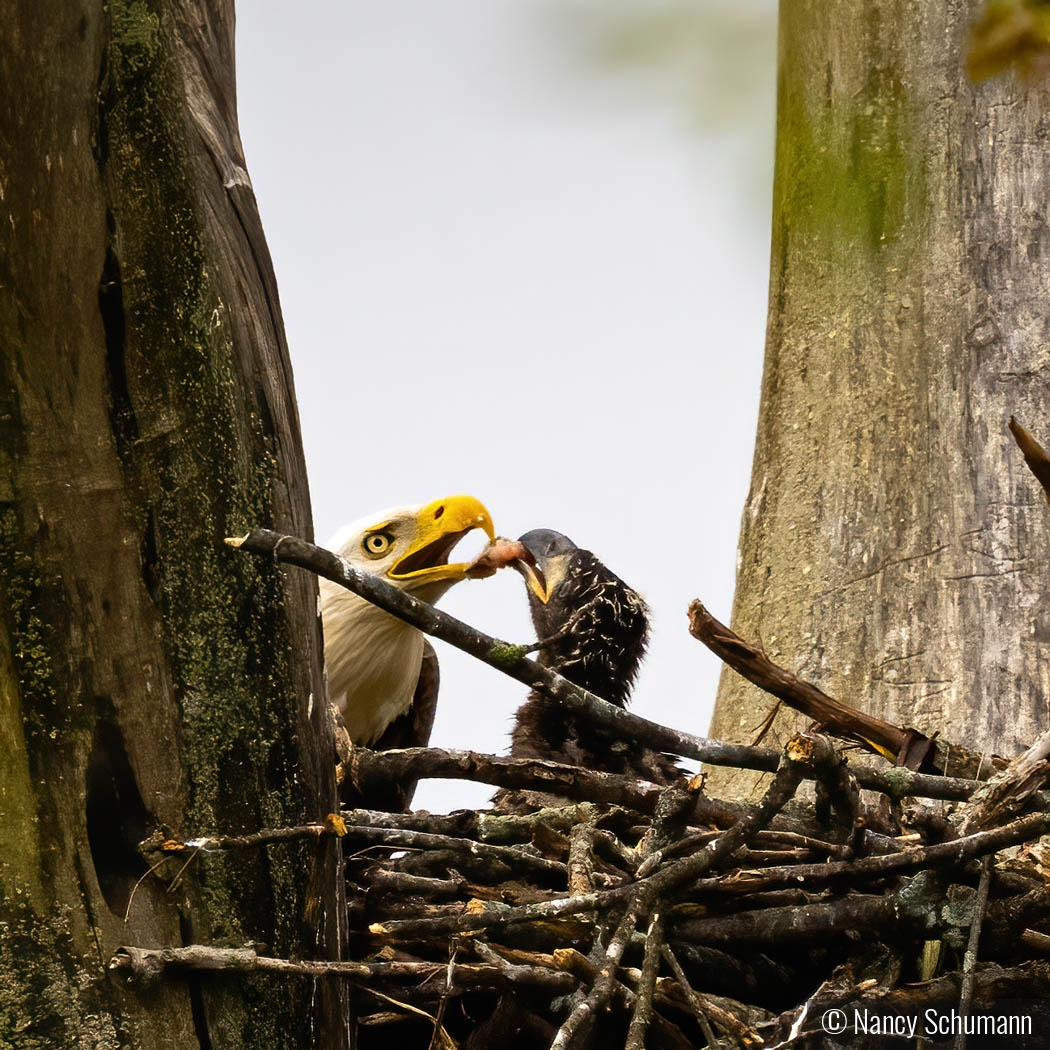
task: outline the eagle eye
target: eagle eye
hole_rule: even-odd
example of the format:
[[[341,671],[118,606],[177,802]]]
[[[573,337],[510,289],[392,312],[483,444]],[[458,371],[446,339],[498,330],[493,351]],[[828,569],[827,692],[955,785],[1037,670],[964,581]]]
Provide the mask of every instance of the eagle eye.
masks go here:
[[[393,542],[393,537],[386,533],[380,532],[376,532],[366,536],[363,543],[363,548],[365,552],[369,557],[376,558],[384,556],[389,550]]]

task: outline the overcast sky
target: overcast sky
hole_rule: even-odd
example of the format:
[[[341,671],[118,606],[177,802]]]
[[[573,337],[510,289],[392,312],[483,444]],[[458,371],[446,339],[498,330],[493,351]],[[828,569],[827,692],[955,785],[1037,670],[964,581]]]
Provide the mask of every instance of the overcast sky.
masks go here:
[[[594,552],[649,600],[654,635],[632,704],[638,713],[693,732],[705,733],[719,673],[719,663],[686,633],[685,609],[698,596],[723,620],[730,614],[739,521],[749,477],[757,411],[766,308],[774,71],[772,0],[750,4],[761,17],[735,24],[746,92],[723,76],[727,38],[687,19],[671,33],[673,47],[630,55],[645,33],[617,33],[634,15],[674,14],[691,5],[619,0],[601,11],[585,0],[307,0],[291,9],[284,0],[251,0],[238,6],[239,124],[274,263],[292,355],[318,541],[324,543],[343,523],[385,508],[467,491],[486,503],[501,535],[553,527]],[[502,753],[523,688],[438,642],[443,679],[433,744]],[[510,572],[455,587],[441,603],[447,611],[512,642],[533,640],[523,584]],[[438,810],[481,803],[492,792],[474,785],[422,784],[415,805]]]

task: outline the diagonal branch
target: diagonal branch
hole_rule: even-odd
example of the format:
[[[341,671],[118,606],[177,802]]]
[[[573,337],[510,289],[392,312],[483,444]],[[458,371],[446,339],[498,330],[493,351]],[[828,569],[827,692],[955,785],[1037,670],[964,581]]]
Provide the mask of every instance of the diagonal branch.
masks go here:
[[[992,857],[986,857],[982,865],[982,872],[973,908],[973,913],[962,973],[959,1006],[959,1013],[964,1019],[971,1015],[976,976],[977,958],[981,932],[989,897],[992,873]],[[965,1026],[956,1035],[952,1050],[966,1050],[967,1036]]]
[[[668,944],[662,944],[661,953],[682,989],[702,1028],[710,1046],[716,1045],[716,1040],[710,1026],[714,1023],[733,1038],[737,1043],[746,1046],[759,1046],[762,1041],[758,1033],[735,1016],[724,1009],[710,997],[696,992],[692,987],[677,957]]]
[[[798,735],[787,746],[778,772],[756,810],[696,853],[666,865],[633,885],[625,912],[606,949],[600,975],[588,993],[577,1001],[551,1046],[551,1050],[567,1050],[571,1047],[585,1045],[595,1019],[605,1007],[615,987],[615,971],[639,921],[659,907],[662,899],[678,887],[724,861],[769,823],[793,796],[802,780],[800,760],[811,757],[810,741]]]
[[[653,1013],[653,1002],[663,942],[663,917],[658,912],[654,912],[649,925],[637,995],[626,1039],[625,1050],[644,1050],[647,1032]]]
[[[1015,417],[1011,416],[1009,422],[1009,428],[1024,457],[1026,463],[1043,488],[1048,502],[1050,502],[1050,458],[1040,443],[1023,426],[1019,424]]]
[[[226,540],[230,546],[304,568],[341,585],[429,635],[447,642],[525,685],[561,702],[566,708],[584,716],[621,739],[715,765],[730,765],[775,773],[781,754],[773,749],[756,748],[713,740],[660,725],[609,703],[525,656],[525,647],[502,642],[404,592],[376,576],[358,571],[328,550],[267,529],[255,529],[243,538]],[[857,766],[853,771],[861,787],[886,792],[896,797],[919,795],[932,798],[965,799],[971,794],[975,784],[964,779],[930,776],[901,769],[883,771]]]
[[[730,667],[755,685],[817,722],[828,732],[851,740],[909,769],[944,772],[949,769],[983,778],[1007,763],[1001,759],[989,758],[964,748],[928,738],[915,729],[899,727],[834,699],[815,686],[774,663],[760,648],[746,641],[712,616],[698,599],[689,608],[690,633],[704,644]]]
[[[744,764],[750,766],[757,759],[764,763],[757,768],[776,770],[779,752],[714,741],[666,727],[632,714],[587,691],[525,656],[526,647],[498,640],[441,611],[372,574],[361,572],[333,553],[294,537],[257,527],[244,537],[225,541],[232,547],[305,568],[346,588],[407,623],[458,648],[525,685],[563,703],[570,710],[581,713],[618,736],[660,750],[716,764]]]
[[[1044,784],[1050,775],[1050,731],[1045,731],[1027,750],[1014,759],[973,795],[968,806],[964,807],[958,818],[960,828],[964,833],[1001,823],[1017,813]]]
[[[697,884],[696,888],[708,892],[738,896],[787,887],[805,886],[809,890],[836,881],[855,888],[874,879],[882,879],[923,869],[960,867],[979,857],[992,855],[1006,848],[1033,841],[1050,832],[1050,813],[1037,813],[1022,817],[1009,824],[942,843],[911,848],[888,854],[849,861],[830,861],[819,863],[771,866],[737,873],[730,879],[714,879]]]

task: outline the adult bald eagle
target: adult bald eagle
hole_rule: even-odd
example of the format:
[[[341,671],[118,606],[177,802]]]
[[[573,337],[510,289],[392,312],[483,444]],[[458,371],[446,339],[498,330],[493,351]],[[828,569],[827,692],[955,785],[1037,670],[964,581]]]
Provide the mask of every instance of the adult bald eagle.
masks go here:
[[[377,749],[423,746],[428,742],[435,714],[439,680],[436,655],[422,633],[342,587],[321,578],[320,592],[329,698],[341,714],[352,743]],[[455,583],[466,577],[468,563],[447,563],[453,548],[468,533],[480,527],[493,540],[494,530],[488,510],[472,496],[454,495],[417,507],[398,508],[381,512],[346,526],[333,541],[332,548],[356,568],[379,576],[429,603],[434,603]],[[400,785],[390,799],[381,800],[390,809],[404,809],[409,804],[415,785]]]
[[[541,663],[618,707],[626,707],[649,635],[648,608],[641,597],[588,550],[582,549],[561,533],[536,529],[519,538],[523,555],[514,564],[525,579],[534,627],[540,644]],[[670,784],[682,776],[672,757],[622,740],[538,692],[532,692],[518,710],[512,736],[511,756],[553,760],[605,771],[634,775],[659,784]],[[551,798],[530,792],[502,791],[496,795],[497,804],[504,809],[551,804]]]

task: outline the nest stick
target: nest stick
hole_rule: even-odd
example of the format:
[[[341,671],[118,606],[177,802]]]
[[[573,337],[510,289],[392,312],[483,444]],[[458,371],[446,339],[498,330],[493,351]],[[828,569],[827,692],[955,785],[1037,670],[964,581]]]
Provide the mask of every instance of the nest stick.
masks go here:
[[[663,916],[655,910],[650,921],[636,999],[626,1039],[625,1050],[645,1050],[645,1038],[653,1013],[653,1002],[663,941]]]

